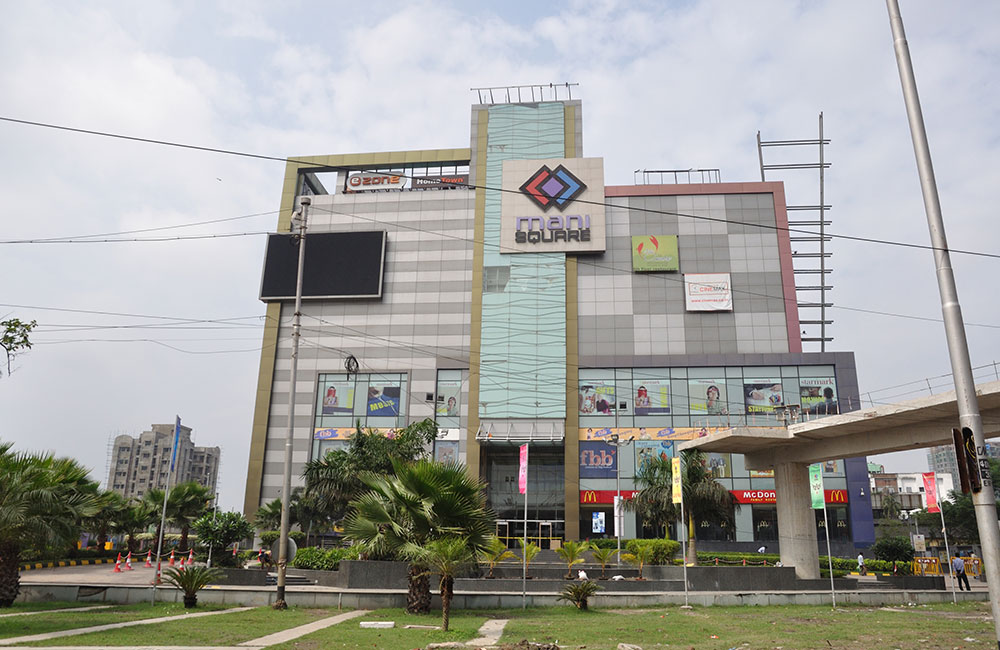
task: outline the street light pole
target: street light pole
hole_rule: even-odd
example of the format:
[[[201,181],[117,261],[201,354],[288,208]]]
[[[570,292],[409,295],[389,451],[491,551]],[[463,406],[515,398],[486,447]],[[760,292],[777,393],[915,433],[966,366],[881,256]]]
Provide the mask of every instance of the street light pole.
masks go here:
[[[288,410],[281,501],[281,516],[277,572],[275,609],[286,609],[285,590],[289,542],[291,475],[297,365],[300,334],[301,309],[308,208],[312,201],[307,195],[299,198],[300,210],[292,219],[293,228],[298,218],[299,233],[297,277],[292,329],[292,344]]]
[[[934,256],[947,344],[951,361],[960,427],[971,429],[977,453],[985,449],[985,441],[963,318],[948,247],[935,177],[910,55],[897,0],[886,0],[896,57],[911,134]],[[974,465],[968,469],[981,475],[982,489],[972,494],[994,622],[995,637],[1000,647],[1000,538],[995,507],[996,500],[989,470]]]

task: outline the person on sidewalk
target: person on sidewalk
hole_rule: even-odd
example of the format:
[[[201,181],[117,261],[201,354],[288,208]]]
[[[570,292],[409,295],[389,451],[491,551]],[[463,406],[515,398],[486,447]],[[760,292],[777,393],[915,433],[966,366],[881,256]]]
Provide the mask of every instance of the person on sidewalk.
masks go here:
[[[866,571],[865,562],[864,558],[863,553],[859,553],[857,560],[857,570],[859,574],[863,576],[866,575]]]
[[[954,577],[957,582],[959,590],[963,589],[962,585],[964,583],[966,591],[971,591],[971,587],[967,576],[965,572],[965,561],[960,557],[957,556],[952,559],[951,565]]]

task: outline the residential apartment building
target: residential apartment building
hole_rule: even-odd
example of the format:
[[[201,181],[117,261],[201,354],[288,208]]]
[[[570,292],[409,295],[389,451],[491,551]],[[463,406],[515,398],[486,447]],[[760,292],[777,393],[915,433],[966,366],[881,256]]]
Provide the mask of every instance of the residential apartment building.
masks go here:
[[[210,489],[213,495],[216,491],[221,451],[219,447],[198,447],[193,444],[189,427],[181,425],[176,461],[173,472],[170,471],[174,434],[174,424],[155,424],[137,437],[121,435],[115,438],[111,455],[107,487],[127,498],[141,498],[151,489],[164,489],[168,483],[173,486],[181,482],[194,481]]]

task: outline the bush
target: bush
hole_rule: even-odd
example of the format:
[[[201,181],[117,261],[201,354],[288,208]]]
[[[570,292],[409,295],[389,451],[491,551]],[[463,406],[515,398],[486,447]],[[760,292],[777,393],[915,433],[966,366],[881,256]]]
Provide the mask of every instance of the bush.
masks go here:
[[[885,537],[879,540],[869,548],[869,552],[873,555],[875,559],[885,561],[909,562],[913,560],[914,554],[914,550],[912,545],[906,537],[898,536],[892,536],[890,537]]]
[[[299,550],[291,563],[293,567],[303,569],[326,570],[330,571],[339,569],[339,561],[346,559],[357,559],[359,555],[359,547],[353,546],[345,548],[335,548],[327,550],[317,547],[306,547]]]
[[[270,548],[278,539],[280,535],[280,531],[266,531],[261,534],[261,544],[266,548]],[[297,546],[302,546],[305,542],[305,535],[302,531],[289,531],[289,537],[294,540]]]
[[[588,610],[589,598],[602,588],[594,582],[589,580],[585,580],[581,582],[573,582],[565,585],[556,600],[564,600],[572,603],[579,609],[584,610]]]
[[[616,549],[618,548],[618,543],[616,538],[601,538],[597,539],[589,540],[588,541],[592,547]],[[625,549],[629,540],[622,539],[622,548]]]
[[[680,543],[673,540],[663,539],[634,539],[628,541],[625,545],[625,550],[634,555],[638,555],[637,550],[641,547],[649,547],[652,552],[649,563],[653,565],[668,565],[672,563],[674,557],[681,547]]]

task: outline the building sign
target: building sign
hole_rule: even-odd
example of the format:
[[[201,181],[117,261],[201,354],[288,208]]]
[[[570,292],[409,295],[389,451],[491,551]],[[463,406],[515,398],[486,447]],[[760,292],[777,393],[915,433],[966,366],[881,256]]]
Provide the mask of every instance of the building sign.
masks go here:
[[[615,478],[617,470],[618,448],[603,442],[592,442],[580,442],[580,450],[579,454],[580,462],[579,470],[581,478]]]
[[[467,187],[469,182],[469,174],[458,174],[456,175],[416,176],[409,178],[413,189],[452,189],[460,187]]]
[[[776,503],[776,490],[732,490],[730,491],[737,503],[744,504],[772,504]],[[829,489],[824,491],[825,502],[828,504],[848,504],[848,499],[847,490],[841,489]]]
[[[708,274],[684,274],[685,300],[686,311],[731,311],[733,308],[731,278],[729,273],[712,273]]]
[[[678,240],[677,235],[645,235],[645,236],[631,236],[632,258],[632,272],[679,271]]]
[[[373,172],[360,172],[347,175],[345,185],[345,193],[393,190],[403,190],[409,186],[409,179],[405,176],[391,173]]]
[[[781,379],[775,376],[772,377],[746,378],[744,384],[744,395],[747,414],[770,413],[774,412],[775,408],[785,404]]]
[[[670,380],[644,379],[633,379],[635,389],[634,410],[636,416],[670,413]]]
[[[329,382],[324,385],[322,397],[321,412],[322,415],[349,415],[353,412],[354,398],[354,387],[353,383],[341,382]]]
[[[802,414],[825,415],[831,415],[839,413],[839,408],[836,393],[835,379],[831,378],[800,378],[800,398],[801,410]]]
[[[675,455],[674,441],[664,441],[636,440],[634,444],[636,460],[636,466],[641,469],[643,467],[654,459],[667,460]]]
[[[580,504],[605,504],[610,505],[614,503],[614,499],[619,493],[615,490],[580,490]],[[623,499],[632,499],[637,494],[637,490],[622,490],[621,495]]]
[[[629,440],[642,441],[691,440],[724,431],[729,429],[722,427],[618,427],[589,427],[578,429],[579,440],[584,441],[609,439],[616,434],[620,440],[631,441]]]
[[[605,513],[603,511],[592,513],[592,533],[606,533],[606,522]]]
[[[572,253],[603,252],[605,248],[604,172],[602,158],[577,158],[573,159],[513,160],[503,161],[502,184],[500,253],[530,253],[561,252]]]

